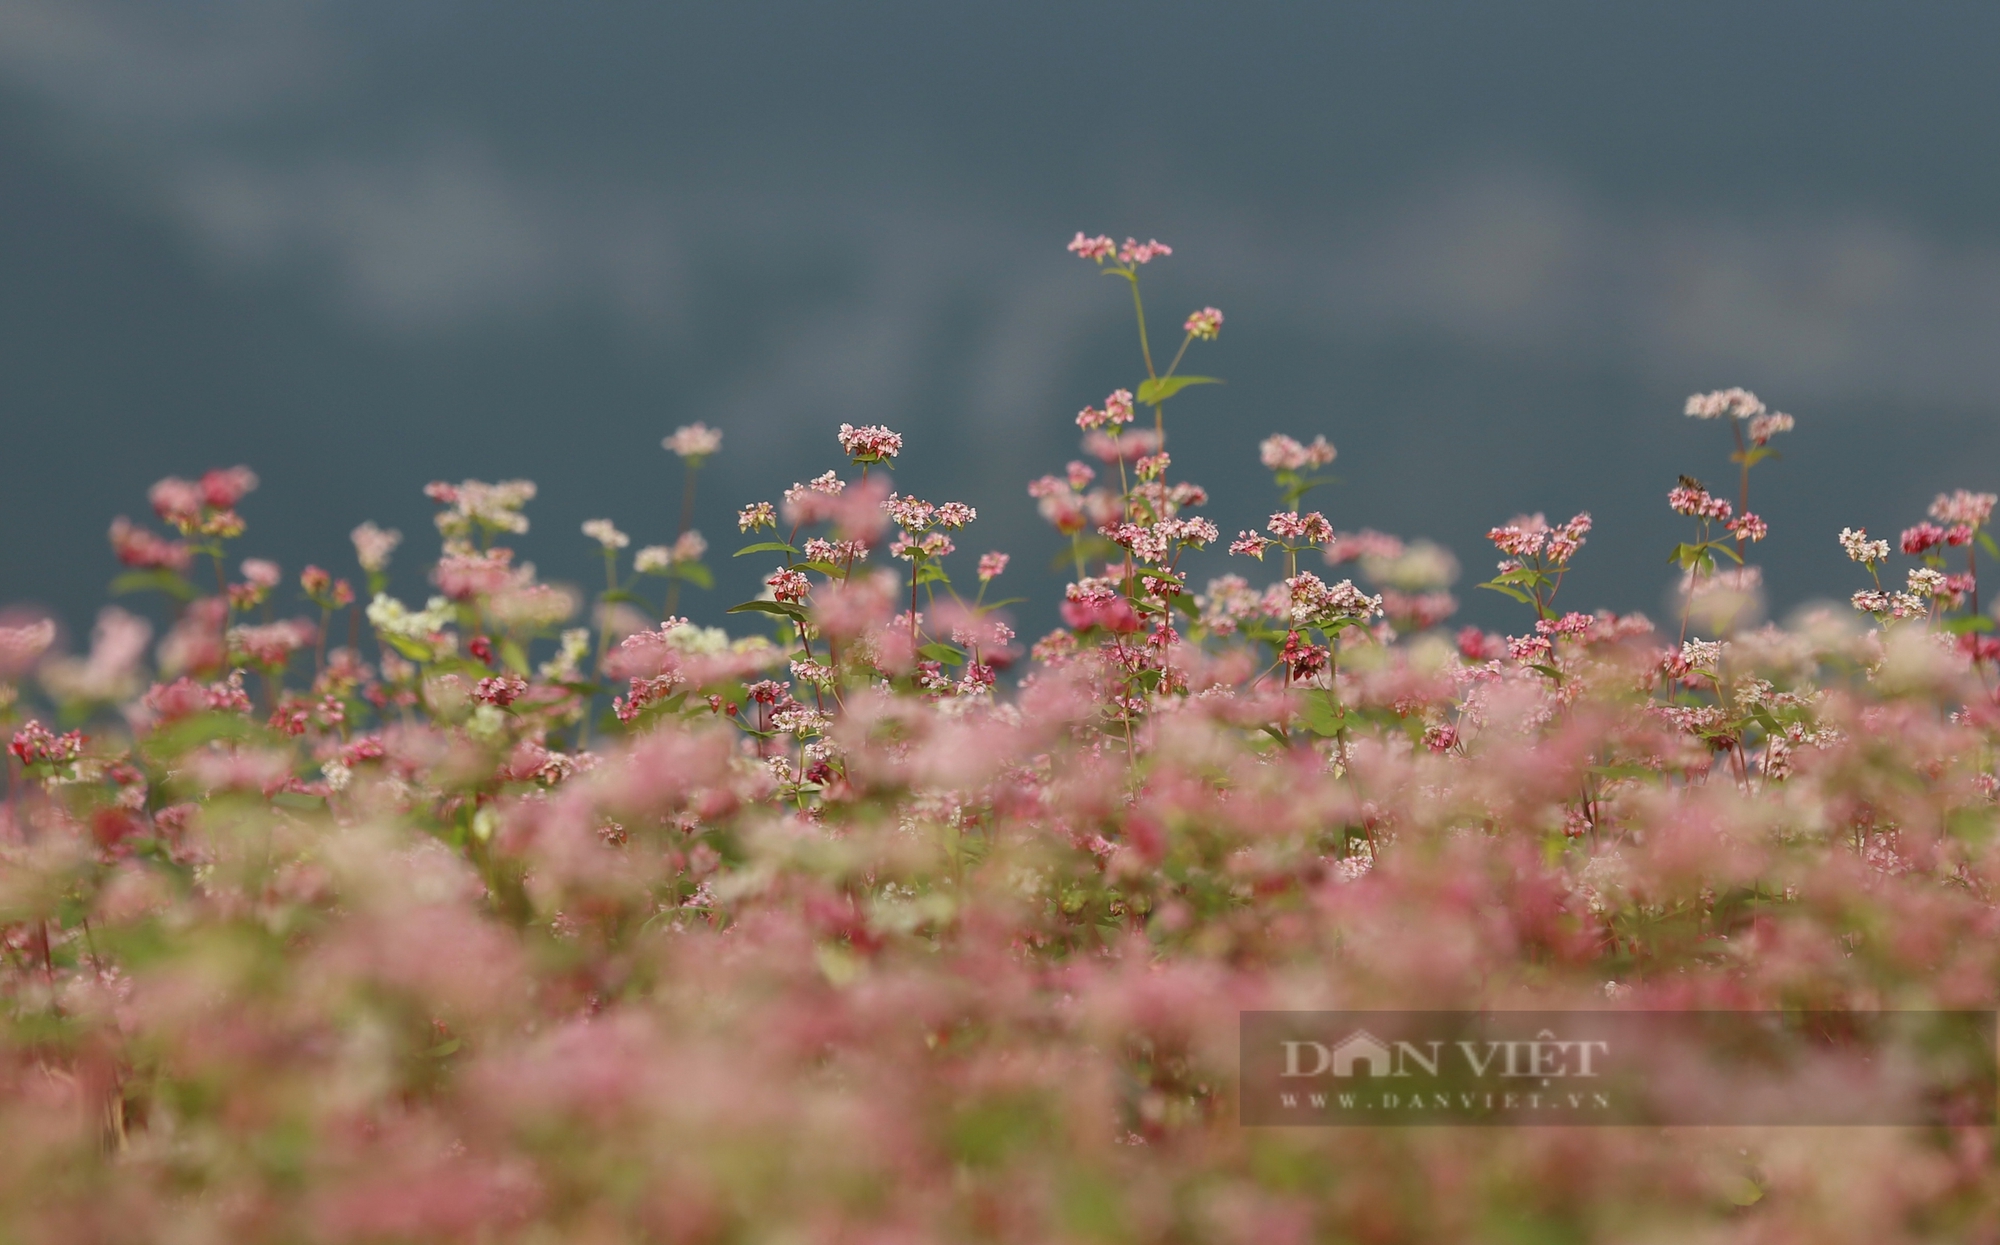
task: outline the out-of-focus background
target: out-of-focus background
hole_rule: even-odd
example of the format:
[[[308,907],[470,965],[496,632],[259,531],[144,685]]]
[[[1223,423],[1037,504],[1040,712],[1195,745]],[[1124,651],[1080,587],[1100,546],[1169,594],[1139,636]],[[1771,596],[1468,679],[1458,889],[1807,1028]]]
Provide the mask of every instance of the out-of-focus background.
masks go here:
[[[1999,5],[1794,3],[983,4],[923,3],[532,4],[425,0],[0,0],[0,601],[38,601],[84,629],[116,569],[103,535],[158,476],[244,462],[261,473],[244,550],[354,573],[346,532],[364,518],[404,530],[394,590],[420,598],[416,564],[434,548],[426,480],[530,476],[542,486],[523,551],[548,577],[590,583],[602,564],[577,524],[608,515],[642,544],[672,537],[680,475],[659,438],[696,419],[726,431],[697,508],[725,582],[691,602],[703,622],[752,592],[763,562],[732,561],[734,507],[837,464],[836,425],[885,422],[909,438],[897,479],[910,492],[977,505],[962,561],[992,547],[1016,554],[1008,589],[1052,601],[1056,543],[1023,488],[1076,455],[1075,410],[1140,376],[1123,290],[1062,251],[1075,230],[1161,238],[1177,251],[1145,272],[1156,324],[1212,302],[1229,318],[1193,366],[1228,379],[1169,406],[1176,472],[1209,486],[1225,530],[1257,524],[1273,501],[1255,443],[1274,430],[1335,441],[1341,487],[1314,497],[1337,524],[1442,539],[1467,563],[1466,617],[1502,625],[1520,608],[1469,585],[1493,560],[1479,533],[1518,512],[1594,510],[1598,526],[1564,593],[1574,603],[1660,612],[1679,521],[1662,500],[1678,472],[1726,480],[1726,431],[1680,415],[1688,392],[1744,384],[1800,421],[1756,483],[1774,608],[1863,586],[1833,541],[1842,524],[1893,534],[1941,488],[2000,486]],[[1047,605],[1022,608],[1028,639],[1053,620]]]

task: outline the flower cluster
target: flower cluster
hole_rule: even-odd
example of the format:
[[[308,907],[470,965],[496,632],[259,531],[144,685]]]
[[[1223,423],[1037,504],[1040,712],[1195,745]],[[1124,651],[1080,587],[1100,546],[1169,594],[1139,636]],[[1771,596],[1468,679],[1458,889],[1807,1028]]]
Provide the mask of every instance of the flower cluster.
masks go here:
[[[421,610],[386,593],[393,532],[356,530],[367,607],[318,566],[297,580],[321,624],[269,616],[291,602],[275,563],[226,551],[247,472],[157,488],[176,545],[219,572],[206,588],[165,557],[132,579],[165,592],[159,622],[108,608],[77,655],[46,617],[0,613],[0,736],[9,742],[0,823],[0,1224],[22,1241],[1086,1240],[1978,1239],[2000,1216],[1990,1141],[1993,1085],[1955,1051],[1920,1044],[1900,1063],[1858,1054],[1886,1000],[1904,1017],[1993,1010],[2000,995],[1999,645],[1973,602],[1992,494],[1948,494],[1895,545],[1849,528],[1839,542],[1874,580],[1853,602],[1781,625],[1707,622],[1696,598],[1754,591],[1757,567],[1716,566],[1765,532],[1757,515],[1685,483],[1673,507],[1700,530],[1675,553],[1695,584],[1679,626],[1555,604],[1592,521],[1523,516],[1490,530],[1515,633],[1445,627],[1457,564],[1442,547],[1299,504],[1325,441],[1265,443],[1280,504],[1235,545],[1265,562],[1189,586],[1189,553],[1220,540],[1199,485],[1175,478],[1166,420],[1113,482],[1080,461],[1029,488],[1070,547],[1058,628],[1027,647],[984,593],[1010,560],[950,547],[976,513],[831,472],[741,512],[770,591],[706,627],[640,596],[609,518],[570,551],[609,576],[584,626],[565,625],[583,604],[491,539],[526,528],[527,484],[433,486],[445,516]],[[1283,1011],[1767,1013],[1766,1045],[1690,1039],[1662,1102],[1764,1103],[1784,1086],[1933,1123],[1868,1129],[1260,1128],[1244,1014]],[[694,576],[706,547],[689,526],[631,555],[631,572]],[[866,465],[901,452],[897,433],[842,428],[840,449]],[[1364,1083],[1299,1076],[1298,1121]],[[1754,421],[1762,404],[1726,389],[1690,413]],[[1131,267],[1144,249],[1078,236],[1078,254]],[[1398,1101],[1381,1118],[1414,1123],[1440,1108]],[[900,561],[865,557],[893,527]],[[1307,551],[1357,578],[1299,568]],[[144,549],[128,523],[113,553]]]

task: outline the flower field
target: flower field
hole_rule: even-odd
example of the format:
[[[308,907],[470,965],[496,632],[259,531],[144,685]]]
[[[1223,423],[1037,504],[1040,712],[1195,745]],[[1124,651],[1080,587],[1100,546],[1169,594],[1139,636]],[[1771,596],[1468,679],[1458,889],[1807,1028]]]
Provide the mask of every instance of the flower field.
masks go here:
[[[1157,351],[1140,286],[1167,246],[1077,235],[1078,276],[1133,300],[1143,377],[1080,411],[1081,456],[1027,485],[1027,499],[1068,542],[1060,629],[1033,639],[1011,629],[1008,554],[979,548],[973,508],[897,490],[902,434],[880,426],[826,428],[827,472],[741,506],[735,554],[768,564],[767,591],[708,628],[682,616],[715,583],[692,498],[726,433],[692,424],[663,443],[683,491],[679,530],[641,548],[608,517],[578,537],[604,584],[587,592],[542,580],[506,543],[530,526],[532,482],[433,483],[438,543],[424,602],[388,596],[386,568],[431,543],[362,523],[352,569],[285,571],[255,554],[246,467],[156,484],[149,517],[110,527],[127,608],[106,607],[84,654],[64,655],[52,620],[0,615],[0,717],[9,752],[0,866],[0,1242],[1864,1241],[2000,1239],[1991,1111],[1902,1126],[1263,1127],[1242,1124],[1240,1018],[1248,1011],[1990,1011],[2000,988],[2000,651],[1977,582],[1996,496],[1953,492],[1894,536],[1831,531],[1854,565],[1833,606],[1764,624],[1754,554],[1778,515],[1753,511],[1753,486],[1796,423],[1740,388],[1693,396],[1684,413],[1715,431],[1711,461],[1661,466],[1663,500],[1684,538],[1660,555],[1679,585],[1674,617],[1589,613],[1563,589],[1593,521],[1522,514],[1489,531],[1512,634],[1457,627],[1453,555],[1314,510],[1336,448],[1302,428],[1261,441],[1275,508],[1262,531],[1220,532],[1172,455],[1170,408],[1225,316],[1202,307]],[[1226,548],[1236,572],[1197,583],[1181,563]]]

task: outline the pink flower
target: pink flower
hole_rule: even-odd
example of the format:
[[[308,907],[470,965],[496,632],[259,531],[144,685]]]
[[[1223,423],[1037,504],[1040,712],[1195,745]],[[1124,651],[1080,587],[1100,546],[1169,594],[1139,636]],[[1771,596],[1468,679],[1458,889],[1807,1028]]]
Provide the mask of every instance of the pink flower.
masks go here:
[[[43,618],[32,622],[0,626],[0,680],[12,679],[31,668],[35,662],[53,643],[56,633],[56,627],[53,619]]]
[[[194,530],[200,523],[203,506],[202,490],[197,484],[177,477],[169,477],[156,482],[149,491],[149,501],[160,519],[177,527],[185,534]]]
[[[1751,392],[1740,387],[1689,396],[1684,411],[1689,418],[1712,419],[1728,416],[1748,420],[1765,412],[1764,404]]]
[[[380,574],[386,569],[392,552],[400,544],[402,537],[398,530],[383,530],[371,521],[362,523],[353,530],[350,536],[356,552],[358,562],[369,574]]]
[[[248,583],[262,590],[268,590],[277,586],[282,580],[282,574],[278,565],[266,559],[245,559],[240,568],[241,572]]]
[[[1004,572],[1011,556],[1002,552],[990,552],[981,556],[978,563],[978,578],[983,582],[992,581]]]
[[[768,501],[755,503],[739,511],[739,531],[746,531],[775,527],[777,522],[775,509]]]
[[[1670,490],[1668,496],[1669,507],[1677,514],[1706,519],[1728,521],[1733,511],[1733,506],[1725,500],[1716,498],[1698,485],[1683,484]]]
[[[150,531],[136,526],[121,515],[113,522],[109,536],[115,554],[124,565],[145,569],[164,569],[180,572],[187,570],[192,558],[192,551],[182,542],[166,540]]]
[[[1116,634],[1130,634],[1141,629],[1141,620],[1129,601],[1107,581],[1088,579],[1069,585],[1059,611],[1065,624],[1078,631],[1098,627]]]
[[[203,475],[199,486],[203,502],[212,509],[225,510],[234,508],[243,497],[258,487],[258,477],[249,468],[240,465],[227,469],[212,469]]]
[[[1975,493],[1961,489],[1949,494],[1939,494],[1930,507],[1931,517],[1945,524],[1963,525],[1976,529],[1984,526],[1988,523],[1995,505],[2000,498],[1991,493]]]
[[[1276,542],[1260,534],[1248,531],[1242,531],[1229,547],[1229,552],[1233,555],[1243,555],[1255,557],[1261,561],[1265,551]]]
[[[707,457],[719,451],[723,436],[720,430],[713,429],[700,422],[678,428],[672,435],[663,439],[662,447],[684,459],[691,460],[698,464]]]
[[[796,603],[801,601],[811,592],[811,583],[804,574],[795,570],[782,568],[766,578],[765,584],[772,589],[775,600],[786,603]]]
[[[53,734],[37,720],[31,719],[11,739],[8,751],[24,765],[47,764],[67,764],[80,756],[85,738],[79,731],[72,730],[61,735]]]
[[[1171,248],[1152,239],[1143,244],[1137,243],[1135,239],[1128,237],[1119,249],[1117,257],[1121,263],[1129,265],[1142,265],[1148,263],[1154,258],[1172,255]]]
[[[1088,431],[1097,429],[1108,425],[1114,428],[1132,421],[1134,417],[1133,396],[1129,390],[1118,389],[1106,398],[1104,410],[1086,407],[1075,417],[1078,427]]]
[[[903,444],[902,436],[882,426],[857,427],[843,422],[837,435],[841,448],[857,463],[871,463],[884,462],[897,456]]]
[[[1727,529],[1739,538],[1753,543],[1763,540],[1768,533],[1768,525],[1757,514],[1746,512],[1727,523]]]
[[[1931,549],[1944,543],[1946,534],[1944,529],[1934,524],[1925,522],[1904,530],[1901,536],[1900,545],[1903,552],[1909,555],[1920,555]]]
[[[1201,340],[1213,340],[1217,337],[1224,318],[1221,311],[1213,307],[1206,307],[1190,315],[1184,325],[1185,332],[1191,336]]]
[[[498,707],[507,707],[522,696],[528,689],[527,681],[516,675],[505,674],[479,679],[472,694],[475,700]]]
[[[1098,262],[1114,257],[1117,249],[1114,240],[1107,236],[1087,237],[1080,230],[1066,248],[1073,254]]]
[[[1764,447],[1775,434],[1792,431],[1796,422],[1793,416],[1780,412],[1773,412],[1751,416],[1748,428],[1749,439],[1755,445]]]
[[[255,626],[241,626],[230,629],[227,638],[230,650],[244,656],[254,663],[269,667],[277,667],[285,665],[294,653],[313,644],[319,635],[317,627],[302,618]]]
[[[1317,436],[1309,447],[1284,434],[1275,434],[1260,443],[1260,460],[1267,469],[1295,472],[1325,466],[1336,459],[1336,449],[1322,436]]]

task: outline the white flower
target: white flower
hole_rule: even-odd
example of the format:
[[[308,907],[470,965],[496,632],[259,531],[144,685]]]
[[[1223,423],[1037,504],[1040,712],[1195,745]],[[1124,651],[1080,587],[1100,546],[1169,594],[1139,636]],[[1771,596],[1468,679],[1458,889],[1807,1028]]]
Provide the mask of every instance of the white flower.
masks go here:
[[[581,526],[584,534],[596,540],[607,550],[626,547],[630,542],[629,536],[617,529],[609,519],[592,519],[584,522]]]
[[[719,451],[722,441],[722,432],[708,427],[700,421],[680,428],[662,441],[663,448],[685,459],[699,460]]]
[[[449,600],[442,596],[431,596],[424,611],[412,612],[398,600],[383,594],[377,594],[365,610],[370,623],[380,631],[413,639],[424,639],[441,630],[455,620],[455,613]]]
[[[1884,540],[1869,540],[1864,529],[1843,528],[1838,538],[1843,549],[1852,560],[1866,564],[1886,560],[1890,551],[1888,542]]]

